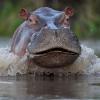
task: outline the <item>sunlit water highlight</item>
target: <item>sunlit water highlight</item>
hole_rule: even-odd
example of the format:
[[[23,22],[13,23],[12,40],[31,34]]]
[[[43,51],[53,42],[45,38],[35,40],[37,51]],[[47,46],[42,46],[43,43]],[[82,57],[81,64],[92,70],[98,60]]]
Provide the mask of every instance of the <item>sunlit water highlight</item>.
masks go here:
[[[27,72],[27,66],[26,64],[27,56],[21,57],[19,57],[10,52],[9,51],[9,45],[7,48],[7,46],[3,48],[2,46],[0,49],[0,76],[15,75],[18,73],[22,74],[26,74]],[[93,74],[98,73],[99,75],[100,69],[100,58],[99,58],[94,54],[94,50],[83,45],[81,45],[82,51],[81,55],[80,56],[75,62],[74,64],[69,67],[69,69],[66,68],[68,67],[64,68],[64,71],[68,72],[68,71],[72,73],[76,73],[78,72],[82,74]]]

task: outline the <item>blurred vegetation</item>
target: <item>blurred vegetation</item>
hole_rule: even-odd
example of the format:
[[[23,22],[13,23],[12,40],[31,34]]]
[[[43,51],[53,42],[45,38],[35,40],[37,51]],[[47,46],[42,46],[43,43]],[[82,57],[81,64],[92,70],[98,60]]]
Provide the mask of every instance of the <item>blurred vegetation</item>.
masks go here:
[[[77,34],[78,37],[83,38],[100,38],[100,6],[100,0],[68,0],[0,0],[0,36],[2,36],[11,37],[16,28],[24,21],[20,19],[19,15],[18,15],[21,8],[26,8],[30,10],[30,11],[42,6],[47,6],[52,7],[59,10],[63,10],[65,7],[70,5],[71,6],[75,9],[75,15],[71,18],[72,26],[73,31]]]

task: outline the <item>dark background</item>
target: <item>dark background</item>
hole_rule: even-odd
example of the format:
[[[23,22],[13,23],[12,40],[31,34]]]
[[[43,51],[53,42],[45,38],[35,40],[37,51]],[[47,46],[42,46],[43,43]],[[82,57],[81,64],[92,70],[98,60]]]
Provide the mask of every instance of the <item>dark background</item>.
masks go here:
[[[39,7],[46,6],[51,7],[58,10],[62,10],[67,6],[71,6],[75,9],[75,13],[73,17],[71,19],[71,26],[72,30],[76,33],[79,38],[91,38],[95,39],[100,38],[100,0],[0,0],[0,37],[11,37],[16,28],[21,24],[23,20],[20,19],[19,14],[21,8],[26,8],[31,11],[32,10],[34,10]]]

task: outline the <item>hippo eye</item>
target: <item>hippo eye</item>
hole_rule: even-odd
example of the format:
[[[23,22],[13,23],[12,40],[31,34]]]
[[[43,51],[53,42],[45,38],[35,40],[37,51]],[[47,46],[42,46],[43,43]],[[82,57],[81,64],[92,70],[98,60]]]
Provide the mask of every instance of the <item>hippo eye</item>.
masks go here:
[[[29,19],[30,22],[32,22],[32,19]]]
[[[66,21],[69,21],[69,18],[67,18]]]
[[[38,23],[39,23],[38,18],[35,16],[30,16],[28,20],[28,21],[30,25],[34,25]]]
[[[64,26],[62,27],[70,27],[69,20],[69,16],[65,16],[61,24]]]

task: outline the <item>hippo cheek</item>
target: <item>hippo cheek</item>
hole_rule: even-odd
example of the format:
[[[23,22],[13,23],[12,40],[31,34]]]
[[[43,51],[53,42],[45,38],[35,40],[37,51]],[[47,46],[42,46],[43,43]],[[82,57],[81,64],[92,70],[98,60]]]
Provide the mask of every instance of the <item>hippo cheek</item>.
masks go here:
[[[79,55],[79,54],[76,53],[63,50],[51,50],[49,51],[45,51],[34,55],[34,58],[31,59],[35,64],[41,67],[48,68],[59,68],[64,67],[73,63]]]

